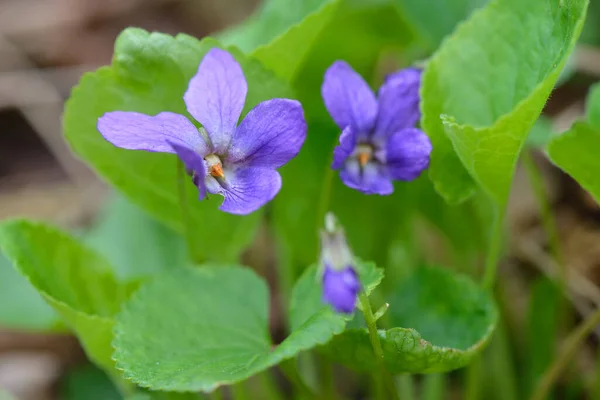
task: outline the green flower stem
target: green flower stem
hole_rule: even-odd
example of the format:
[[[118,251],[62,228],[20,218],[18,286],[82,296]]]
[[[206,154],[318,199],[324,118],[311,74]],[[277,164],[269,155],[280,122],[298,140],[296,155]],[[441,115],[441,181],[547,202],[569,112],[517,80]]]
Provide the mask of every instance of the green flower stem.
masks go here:
[[[192,230],[190,224],[191,219],[189,213],[185,187],[187,176],[183,162],[179,160],[177,162],[177,181],[179,201],[180,204],[183,232],[187,245],[189,257],[194,264],[200,264],[204,261],[202,256],[195,252],[196,248]]]
[[[316,394],[313,391],[305,382],[298,372],[295,359],[290,359],[282,361],[279,365],[280,369],[287,379],[291,382],[295,389],[302,398],[313,399],[317,398]]]
[[[579,325],[566,339],[560,353],[551,365],[547,368],[539,382],[534,393],[530,400],[543,400],[547,398],[552,387],[572,358],[581,344],[600,322],[600,307]]]
[[[370,341],[375,355],[380,367],[380,379],[383,379],[390,393],[390,399],[399,400],[399,399],[396,387],[392,377],[384,366],[384,355],[379,337],[375,318],[371,308],[370,302],[365,292],[360,292],[359,299],[360,303],[367,327]]]
[[[493,288],[496,279],[497,267],[499,261],[501,249],[501,245],[503,233],[503,221],[506,207],[502,206],[494,205],[495,209],[490,242],[485,264],[484,275],[482,285],[485,289],[490,290]]]
[[[323,175],[324,178],[321,190],[321,197],[320,195],[317,211],[317,228],[323,225],[325,216],[329,208],[331,198],[333,175],[334,177],[334,171],[331,167],[333,156],[333,152],[331,158],[327,164]]]

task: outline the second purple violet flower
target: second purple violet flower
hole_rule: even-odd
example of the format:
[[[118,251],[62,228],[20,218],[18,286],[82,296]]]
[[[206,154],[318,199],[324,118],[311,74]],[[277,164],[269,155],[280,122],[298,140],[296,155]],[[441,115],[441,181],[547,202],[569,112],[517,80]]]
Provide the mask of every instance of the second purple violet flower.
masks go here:
[[[339,145],[335,148],[332,168],[340,171],[340,176],[345,185],[367,194],[390,195],[393,191],[392,180],[410,181],[418,177],[428,166],[432,146],[426,134],[415,127],[420,118],[419,104],[420,100],[419,91],[421,71],[413,68],[408,68],[390,75],[379,89],[377,98],[364,79],[344,61],[337,61],[326,71],[321,93],[327,110],[342,131]]]

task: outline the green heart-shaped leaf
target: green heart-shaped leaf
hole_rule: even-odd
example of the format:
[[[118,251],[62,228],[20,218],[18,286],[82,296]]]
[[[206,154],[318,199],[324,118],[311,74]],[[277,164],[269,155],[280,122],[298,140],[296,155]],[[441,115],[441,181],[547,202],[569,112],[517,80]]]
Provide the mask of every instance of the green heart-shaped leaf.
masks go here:
[[[501,206],[506,202],[518,155],[534,122],[538,117],[581,31],[588,0],[494,0],[464,23],[444,43],[428,64],[423,78],[422,95],[423,127],[432,140],[433,146],[430,175],[439,193],[452,203],[463,200],[473,193],[475,180]]]
[[[489,295],[468,278],[455,275],[444,269],[423,267],[418,269],[394,291],[389,301],[390,307],[384,318],[392,328],[378,331],[383,350],[387,369],[392,373],[422,373],[445,372],[465,366],[484,346],[489,340],[497,322],[497,311]],[[351,368],[367,372],[378,367],[373,353],[366,328],[348,330],[337,336],[322,349],[329,357]]]
[[[114,343],[116,364],[126,377],[141,386],[156,390],[187,391],[210,391],[221,385],[235,383],[315,346],[326,343],[335,335],[343,331],[346,319],[320,304],[302,314],[302,321],[298,321],[291,333],[282,343],[274,347],[268,333],[269,293],[265,282],[247,267],[205,266],[198,269],[183,269],[166,274],[143,286],[126,304],[117,318]],[[304,284],[318,288],[314,267],[305,277]],[[365,272],[365,276],[376,276],[376,272]],[[371,288],[375,283],[363,282]],[[293,302],[292,308],[299,306]]]
[[[112,373],[111,347],[113,316],[120,308],[121,304],[129,295],[137,284],[123,285],[118,283],[108,262],[98,254],[84,246],[71,236],[45,224],[22,220],[11,220],[0,223],[0,247],[5,255],[54,309],[58,312],[77,335],[90,359]]]
[[[72,149],[123,194],[147,212],[179,232],[184,232],[184,222],[191,227],[188,233],[194,235],[194,251],[202,258],[226,261],[235,260],[251,240],[260,219],[261,211],[243,217],[216,211],[221,201],[220,195],[199,203],[197,191],[190,179],[185,179],[186,210],[182,210],[178,187],[177,157],[173,155],[120,149],[105,140],[96,128],[98,118],[107,112],[116,110],[135,111],[151,115],[167,110],[188,116],[183,99],[189,80],[196,72],[200,62],[207,51],[221,45],[210,39],[199,41],[186,35],[170,36],[131,28],[125,30],[117,39],[113,64],[85,75],[66,104],[64,119],[65,135]],[[244,110],[244,114],[261,101],[276,97],[291,97],[286,85],[276,79],[257,62],[248,60],[235,49],[229,49],[241,65],[248,83],[248,93]]]

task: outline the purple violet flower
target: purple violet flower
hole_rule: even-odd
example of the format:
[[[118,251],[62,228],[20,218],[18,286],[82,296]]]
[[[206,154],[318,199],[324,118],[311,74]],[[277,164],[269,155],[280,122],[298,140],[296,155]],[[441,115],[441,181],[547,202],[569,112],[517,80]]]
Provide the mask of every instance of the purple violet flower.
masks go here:
[[[336,312],[349,314],[353,312],[356,306],[357,296],[361,289],[361,285],[357,274],[354,268],[354,258],[348,245],[346,239],[343,229],[339,227],[333,214],[328,213],[326,217],[325,226],[325,230],[321,232],[321,260],[323,291],[323,301],[332,306]]]
[[[393,180],[409,181],[418,177],[428,166],[432,146],[426,134],[415,127],[420,118],[419,104],[420,100],[419,91],[421,71],[414,68],[408,68],[390,75],[379,89],[377,98],[362,77],[357,73],[344,61],[337,61],[326,70],[322,90],[322,95],[327,110],[342,131],[339,145],[335,148],[332,168],[340,171],[340,176],[345,185],[368,194],[390,195],[393,191]]]
[[[164,112],[151,116],[135,112],[115,111],[104,114],[98,121],[98,129],[106,140],[120,148],[153,152],[175,153],[183,162],[194,183],[198,188],[200,201],[209,193],[223,195],[225,199],[220,207],[222,211],[234,214],[247,214],[256,210],[274,198],[281,188],[281,178],[276,169],[284,165],[298,154],[305,140],[307,128],[301,104],[295,100],[285,99],[273,99],[262,102],[252,109],[238,126],[237,124],[246,100],[247,84],[241,67],[229,53],[218,48],[213,48],[204,57],[183,98],[188,112],[204,127],[199,130],[185,116],[169,112]]]

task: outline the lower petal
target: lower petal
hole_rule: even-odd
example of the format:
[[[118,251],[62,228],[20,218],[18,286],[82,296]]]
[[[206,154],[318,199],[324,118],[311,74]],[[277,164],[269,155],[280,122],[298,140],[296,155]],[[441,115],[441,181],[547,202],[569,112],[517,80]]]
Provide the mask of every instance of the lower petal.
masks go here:
[[[432,149],[431,143],[427,135],[422,131],[415,128],[401,130],[392,135],[387,142],[385,154],[387,169],[388,173],[393,179],[398,180],[410,181],[416,178],[429,166],[430,156]]]
[[[339,139],[339,145],[335,147],[333,156],[333,160],[331,168],[336,169],[342,168],[347,158],[351,155],[354,150],[356,143],[356,136],[354,130],[348,125],[343,131]]]
[[[393,191],[393,186],[390,177],[387,175],[382,167],[373,163],[369,163],[361,168],[357,160],[348,160],[340,173],[340,177],[346,186],[360,191],[367,194],[390,195]]]
[[[206,196],[207,189],[205,183],[206,169],[203,158],[194,151],[188,148],[173,142],[168,142],[174,151],[183,162],[187,171],[193,174],[193,183],[198,187],[199,193],[199,199],[203,200]]]
[[[244,215],[255,211],[273,199],[280,189],[282,184],[281,177],[277,171],[271,169],[261,168],[241,168],[232,172],[225,172],[226,178],[226,183],[221,192],[225,199],[219,209],[228,213]]]

